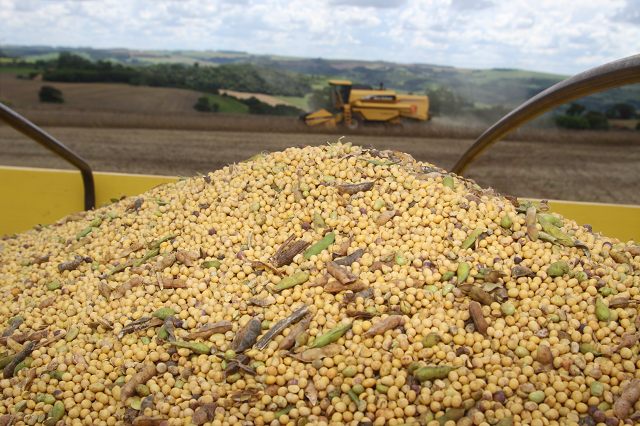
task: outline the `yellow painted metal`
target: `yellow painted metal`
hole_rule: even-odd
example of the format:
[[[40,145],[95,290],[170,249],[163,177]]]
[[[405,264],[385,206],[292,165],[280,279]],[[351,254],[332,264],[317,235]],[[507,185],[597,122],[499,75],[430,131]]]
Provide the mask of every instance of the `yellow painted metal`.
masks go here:
[[[55,222],[66,215],[84,210],[84,194],[82,180],[79,172],[60,170],[10,167],[0,166],[0,181],[2,185],[0,204],[0,235],[16,233],[32,228],[36,224],[44,225]],[[109,203],[111,198],[119,198],[124,195],[133,196],[140,194],[160,184],[177,181],[178,177],[168,176],[132,175],[113,173],[94,173],[96,192],[96,204]]]
[[[0,235],[20,232],[31,228],[36,224],[44,225],[58,220],[66,215],[83,210],[83,191],[82,182],[79,172],[59,170],[9,167],[0,166],[0,182],[2,182],[2,196],[0,203]],[[555,200],[548,200],[551,210],[575,221],[579,224],[592,224],[594,232],[626,242],[630,240],[640,241],[640,206],[574,202]],[[160,184],[177,181],[178,177],[103,173],[94,173],[96,188],[96,200],[98,205],[113,198],[119,198],[123,195],[136,196]]]
[[[327,109],[323,109],[310,114],[307,114],[304,118],[306,124],[310,126],[314,126],[326,123],[332,121],[335,125],[335,119],[332,113],[326,110]]]
[[[640,242],[640,206],[634,205],[624,205],[553,200],[548,200],[550,211],[560,214],[567,218],[574,220],[580,225],[588,224],[592,225],[594,233],[601,233],[605,236],[618,239],[622,242],[626,242],[632,240],[636,242]],[[539,202],[540,200],[528,199],[531,201]]]
[[[348,91],[348,103],[343,102],[344,93],[338,93],[338,89],[332,88],[333,92],[334,106],[343,114],[341,118],[335,117],[334,124],[344,122],[350,129],[354,129],[359,125],[355,122],[355,127],[351,127],[353,112],[357,112],[356,120],[361,119],[371,122],[388,123],[397,123],[404,117],[415,120],[424,121],[429,119],[429,101],[427,96],[397,94],[396,91],[371,89],[354,89]],[[304,116],[305,123],[310,126],[326,123],[330,121],[329,112],[325,110],[320,110]],[[351,81],[341,80],[330,80],[329,84],[337,86],[352,86]]]

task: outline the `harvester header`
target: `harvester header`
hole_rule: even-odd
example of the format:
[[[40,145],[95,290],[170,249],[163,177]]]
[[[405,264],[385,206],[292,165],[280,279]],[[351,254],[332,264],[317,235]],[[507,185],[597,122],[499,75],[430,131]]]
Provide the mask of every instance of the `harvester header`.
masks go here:
[[[325,109],[301,116],[307,125],[312,126],[323,125],[328,128],[335,128],[338,123],[352,130],[359,128],[365,123],[372,123],[397,124],[404,120],[425,121],[429,119],[429,97],[423,96],[398,94],[394,91],[386,90],[381,82],[380,89],[374,89],[368,85],[355,84],[347,80],[329,80],[332,104],[338,112],[334,114]]]

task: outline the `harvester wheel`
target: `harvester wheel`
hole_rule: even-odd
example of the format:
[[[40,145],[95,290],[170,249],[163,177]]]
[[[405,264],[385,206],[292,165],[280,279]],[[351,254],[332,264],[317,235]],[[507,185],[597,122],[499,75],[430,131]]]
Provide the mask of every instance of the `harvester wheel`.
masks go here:
[[[351,122],[346,124],[346,127],[351,130],[355,130],[361,127],[363,123],[363,119],[358,115],[353,113],[352,117]]]

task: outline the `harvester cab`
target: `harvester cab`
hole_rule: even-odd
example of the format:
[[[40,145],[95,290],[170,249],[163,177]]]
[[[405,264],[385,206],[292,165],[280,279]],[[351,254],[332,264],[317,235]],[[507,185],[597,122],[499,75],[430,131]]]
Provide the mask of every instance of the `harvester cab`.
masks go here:
[[[429,119],[429,102],[427,96],[406,95],[398,94],[394,91],[386,90],[381,82],[380,89],[375,89],[367,85],[354,84],[350,81],[344,80],[329,80],[331,101],[334,107],[338,112],[334,114],[325,109],[301,116],[307,125],[312,126],[323,125],[327,128],[334,129],[338,123],[351,130],[358,129],[364,122],[391,124],[399,123],[405,118],[417,121],[424,121]]]

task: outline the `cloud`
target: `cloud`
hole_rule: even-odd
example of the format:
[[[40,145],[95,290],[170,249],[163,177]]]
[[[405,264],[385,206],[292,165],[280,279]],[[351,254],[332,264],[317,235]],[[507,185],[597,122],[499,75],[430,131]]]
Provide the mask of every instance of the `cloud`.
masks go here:
[[[474,11],[487,9],[492,7],[495,5],[491,1],[485,0],[451,0],[451,7],[456,10],[461,11]]]
[[[407,3],[407,0],[329,0],[329,5],[334,6],[352,6],[362,8],[373,8],[392,9],[399,8],[403,6]]]
[[[66,0],[0,0],[0,41],[4,44],[110,47],[167,50],[234,50],[260,54],[305,57],[342,58],[450,65],[462,68],[518,68],[572,74],[640,51],[640,2],[635,0],[542,0],[534,4],[527,0],[263,0],[112,0],[87,1]]]
[[[640,24],[640,1],[636,0],[627,0],[626,5],[617,13],[612,17],[612,22],[621,22],[633,24]]]

